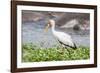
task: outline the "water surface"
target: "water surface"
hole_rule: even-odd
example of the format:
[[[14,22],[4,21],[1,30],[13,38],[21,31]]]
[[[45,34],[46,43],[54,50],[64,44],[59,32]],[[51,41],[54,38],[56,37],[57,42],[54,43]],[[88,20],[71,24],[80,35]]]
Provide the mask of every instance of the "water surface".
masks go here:
[[[46,33],[45,31],[44,33],[44,29],[46,25],[47,24],[43,21],[38,21],[40,22],[26,22],[22,24],[22,43],[33,43],[38,45],[42,47],[51,47],[57,44],[60,44],[58,42],[53,35],[51,30],[49,29],[50,30]],[[66,33],[70,34],[73,40],[76,44],[78,46],[83,45],[84,46],[88,46],[89,48],[90,42],[89,30],[85,31],[79,30],[81,31],[76,31],[70,28],[71,29],[62,29],[58,27],[60,26],[56,27],[57,32],[58,31],[62,31]]]

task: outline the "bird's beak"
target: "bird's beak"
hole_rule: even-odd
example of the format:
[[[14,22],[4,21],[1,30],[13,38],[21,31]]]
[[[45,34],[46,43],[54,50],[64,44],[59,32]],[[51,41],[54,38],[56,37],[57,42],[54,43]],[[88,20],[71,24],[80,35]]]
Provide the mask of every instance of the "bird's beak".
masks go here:
[[[45,30],[43,31],[47,32],[49,27],[51,27],[49,25],[51,24],[48,24],[45,28]]]

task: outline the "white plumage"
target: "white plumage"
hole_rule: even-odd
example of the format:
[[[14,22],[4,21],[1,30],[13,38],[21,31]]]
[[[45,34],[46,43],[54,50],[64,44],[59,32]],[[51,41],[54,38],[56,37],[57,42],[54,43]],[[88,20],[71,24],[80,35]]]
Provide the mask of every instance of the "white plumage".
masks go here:
[[[65,44],[70,46],[74,47],[74,44],[73,43],[70,35],[66,34],[63,32],[53,31],[53,35],[57,38],[56,39]]]
[[[74,44],[70,35],[63,32],[57,31],[55,29],[55,21],[53,20],[49,20],[49,23],[47,27],[46,26],[46,31],[51,25],[51,29],[53,34],[58,41],[64,45],[72,48],[76,48],[76,45]]]

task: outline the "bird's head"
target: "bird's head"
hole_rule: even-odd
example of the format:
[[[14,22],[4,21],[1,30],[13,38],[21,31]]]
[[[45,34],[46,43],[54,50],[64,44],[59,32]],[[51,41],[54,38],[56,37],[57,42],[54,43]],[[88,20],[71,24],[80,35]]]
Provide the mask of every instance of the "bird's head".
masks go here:
[[[51,20],[48,20],[47,26],[45,28],[46,33],[47,32],[49,28],[55,25],[55,21],[53,19],[49,19]]]

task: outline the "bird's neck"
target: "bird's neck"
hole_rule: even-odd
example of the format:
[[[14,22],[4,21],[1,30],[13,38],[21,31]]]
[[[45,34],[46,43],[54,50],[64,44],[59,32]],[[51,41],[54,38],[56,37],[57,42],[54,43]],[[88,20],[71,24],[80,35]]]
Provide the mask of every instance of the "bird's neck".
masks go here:
[[[54,23],[51,29],[52,29],[52,32],[55,32],[55,25]]]

